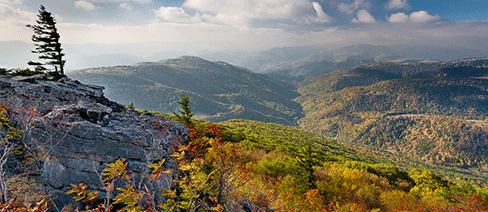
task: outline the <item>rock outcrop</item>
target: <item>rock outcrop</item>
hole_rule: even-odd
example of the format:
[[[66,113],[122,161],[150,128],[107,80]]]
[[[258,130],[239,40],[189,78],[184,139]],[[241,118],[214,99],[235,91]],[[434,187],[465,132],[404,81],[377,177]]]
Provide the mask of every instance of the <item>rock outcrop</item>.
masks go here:
[[[81,100],[88,102],[96,102],[112,108],[113,112],[121,112],[124,108],[123,106],[104,97],[103,91],[104,87],[93,85],[86,85],[82,84],[78,81],[67,78],[63,78],[57,81],[47,80],[43,74],[28,77],[20,76],[0,76],[0,101],[9,103],[18,107],[22,107],[26,108],[31,107],[35,107],[41,114],[46,114],[56,106],[76,103]]]
[[[172,147],[188,140],[187,133],[188,129],[180,124],[166,118],[147,113],[142,114],[136,111],[122,111],[124,107],[105,98],[103,94],[103,87],[83,84],[66,78],[56,81],[47,80],[43,75],[29,77],[22,77],[0,76],[0,100],[16,108],[36,108],[41,114],[34,119],[28,128],[27,143],[45,154],[40,172],[40,178],[45,185],[53,194],[54,200],[58,207],[68,203],[73,203],[72,197],[65,194],[72,184],[83,183],[87,184],[89,188],[102,191],[99,173],[109,164],[125,157],[128,163],[128,170],[133,173],[136,180],[142,175],[150,173],[147,165],[166,158],[165,167],[172,169],[171,157]],[[172,180],[170,175],[165,175],[147,185],[156,192],[167,187]]]

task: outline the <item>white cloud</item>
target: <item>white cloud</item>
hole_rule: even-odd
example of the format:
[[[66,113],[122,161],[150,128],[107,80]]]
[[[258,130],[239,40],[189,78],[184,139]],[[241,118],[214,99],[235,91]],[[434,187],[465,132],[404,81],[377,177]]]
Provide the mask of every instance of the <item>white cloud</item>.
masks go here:
[[[392,14],[388,17],[386,18],[388,22],[393,23],[401,23],[408,22],[409,20],[409,16],[402,12],[398,12],[400,13]]]
[[[136,26],[77,24],[61,23],[58,28],[62,32],[62,36],[66,43],[124,43],[147,42],[164,42],[171,43],[175,42],[173,50],[188,51],[196,51],[204,49],[213,50],[218,50],[234,48],[246,50],[252,48],[258,48],[265,49],[278,46],[313,45],[320,43],[336,43],[343,44],[368,43],[380,45],[396,44],[401,45],[406,45],[410,44],[439,46],[446,45],[459,45],[465,48],[475,48],[488,47],[486,40],[488,40],[488,22],[478,23],[449,23],[442,25],[427,22],[423,25],[400,25],[394,24],[390,25],[376,24],[347,29],[327,28],[321,31],[301,33],[291,33],[281,29],[262,28],[242,30],[237,27],[232,27],[209,23],[178,23],[162,22]],[[473,43],[466,47],[468,41]],[[26,35],[27,40],[31,35]]]
[[[32,35],[32,30],[26,27],[25,28],[26,24],[34,24],[37,17],[35,13],[29,11],[25,11],[21,9],[14,7],[14,5],[9,5],[0,3],[0,30],[0,40],[21,40],[29,42]]]
[[[392,23],[411,23],[409,24],[366,24],[353,27],[322,28],[323,30],[306,31],[302,30],[297,33],[278,28],[270,28],[262,27],[258,28],[248,27],[255,20],[262,20],[266,23],[270,19],[287,22],[327,22],[332,20],[324,11],[328,11],[324,5],[306,0],[264,0],[260,1],[242,0],[208,0],[204,1],[188,0],[183,7],[163,7],[153,12],[162,22],[154,22],[141,25],[129,24],[125,25],[105,24],[80,24],[70,23],[71,19],[68,15],[63,15],[66,21],[58,22],[58,26],[64,43],[121,43],[164,42],[174,50],[188,51],[192,52],[205,49],[213,50],[240,49],[246,50],[252,48],[264,49],[280,46],[309,45],[324,43],[352,44],[357,43],[386,44],[449,45],[459,45],[466,48],[475,48],[488,47],[488,22],[446,22],[438,25],[436,21],[444,19],[437,15],[431,15],[424,11],[409,13],[397,13],[389,15],[386,20]],[[18,5],[0,3],[0,40],[17,40],[30,41],[33,32],[24,25],[35,23],[36,12],[35,8],[30,12],[25,11]],[[364,7],[366,1],[354,1],[364,5],[350,15],[347,20],[352,19],[359,23],[373,23],[375,19]],[[109,1],[116,7],[126,3],[135,9],[137,1]],[[108,0],[96,2],[92,0],[83,0],[102,7]],[[159,51],[166,46],[158,46],[154,51]],[[146,49],[141,49],[142,54],[148,54]],[[424,22],[422,25],[412,23]],[[96,12],[106,12],[100,9]]]
[[[370,13],[365,10],[359,10],[357,14],[357,18],[353,18],[352,21],[354,23],[375,23],[376,21],[376,20]]]
[[[371,6],[370,2],[367,0],[354,0],[354,2],[348,4],[344,3],[340,3],[338,6],[339,11],[343,13],[349,14],[353,14],[355,11],[359,9],[370,8]]]
[[[391,0],[385,5],[385,9],[392,10],[404,9],[408,9],[410,8],[410,4],[408,0]]]
[[[102,5],[103,7],[103,4],[114,3],[118,3],[119,5],[118,7],[125,10],[130,11],[132,10],[132,6],[129,4],[132,3],[147,4],[153,1],[151,0],[79,0],[75,1],[75,7],[89,11],[101,8]]]
[[[131,2],[135,2],[143,4],[151,3],[153,1],[151,0],[90,0],[91,2],[96,3],[118,3]]]
[[[76,43],[139,43],[143,43],[160,42],[165,44],[158,46],[149,44],[137,51],[137,54],[146,55],[149,51],[156,52],[163,49],[193,52],[201,50],[256,49],[264,49],[281,46],[328,44],[347,45],[361,43],[365,43],[381,45],[408,45],[413,43],[417,45],[430,45],[434,46],[457,45],[464,48],[488,48],[488,22],[448,22],[440,25],[433,22],[427,22],[423,24],[373,24],[359,25],[353,28],[325,28],[320,31],[313,31],[294,33],[279,28],[250,28],[243,30],[239,27],[228,26],[220,24],[197,22],[180,23],[162,22],[150,23],[141,25],[80,24],[65,22],[61,22],[57,25],[61,35],[63,44]],[[33,32],[25,27],[25,23],[20,23],[10,19],[5,21],[0,19],[0,40],[21,40],[29,42]],[[410,19],[409,15],[404,15]]]
[[[80,0],[75,2],[74,3],[75,7],[78,8],[83,9],[89,11],[97,9],[98,7],[93,4],[93,3],[82,0]]]
[[[119,3],[119,8],[126,9],[124,10],[131,11],[132,9],[132,7],[127,3],[121,3],[120,5]]]
[[[312,23],[316,22],[321,23],[331,22],[333,19],[323,11],[321,5],[317,2],[310,2],[307,0],[296,0],[292,1],[288,0],[263,0],[259,1],[251,0],[186,0],[182,7],[195,10],[199,14],[201,14],[202,20],[215,23],[222,23],[235,26],[247,26],[253,20],[290,20],[299,23]]]
[[[172,22],[190,22],[197,21],[200,19],[196,16],[192,17],[183,10],[183,8],[179,7],[160,7],[159,9],[155,11],[156,17],[162,18],[164,20]]]
[[[0,0],[0,4],[4,4],[17,5],[21,5],[24,0]]]
[[[431,15],[426,11],[419,11],[409,14],[411,15],[407,15],[404,13],[399,13],[393,14],[386,18],[388,22],[393,23],[399,23],[410,22],[417,23],[430,22],[443,20],[443,18],[438,15]]]
[[[156,51],[160,51],[163,47],[166,49],[191,51],[207,49],[226,49],[233,48],[247,50],[254,48],[269,48],[286,45],[290,40],[299,36],[295,34],[286,32],[280,29],[272,29],[266,28],[241,30],[237,27],[233,27],[223,26],[219,24],[205,23],[182,23],[160,22],[137,26],[108,25],[63,23],[58,25],[59,30],[63,32],[62,37],[66,43],[124,43],[163,42],[169,45],[154,47]],[[145,49],[146,53],[149,49]],[[253,43],[253,45],[248,44]]]
[[[427,13],[429,12],[425,11],[417,11],[419,12],[415,12],[411,14],[410,15],[410,20],[415,23],[424,22],[428,22],[442,20],[442,18],[438,15],[433,16]]]
[[[327,23],[332,22],[333,20],[333,18],[326,14],[323,10],[322,6],[317,2],[312,2],[313,7],[315,10],[317,14],[317,17],[314,19],[312,19],[312,22]]]
[[[129,2],[137,2],[143,4],[151,3],[153,1],[149,0],[133,0],[131,1],[129,0]]]
[[[21,21],[34,21],[37,16],[36,15],[36,14],[31,12],[25,11],[22,10],[6,4],[1,4],[0,2],[0,20],[5,20],[9,19]]]
[[[119,3],[119,7],[128,11],[131,11],[132,9],[131,5],[128,3],[134,3],[147,4],[153,1],[151,0],[78,0],[74,3],[76,8],[78,8],[90,11],[92,10],[99,9],[101,5],[99,4],[115,3]],[[21,0],[16,0],[19,1]]]

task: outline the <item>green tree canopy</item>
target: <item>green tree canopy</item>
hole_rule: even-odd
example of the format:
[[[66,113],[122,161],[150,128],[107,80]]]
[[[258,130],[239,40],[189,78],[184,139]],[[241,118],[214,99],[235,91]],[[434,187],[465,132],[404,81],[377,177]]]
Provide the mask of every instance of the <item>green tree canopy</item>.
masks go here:
[[[192,125],[192,120],[191,120],[194,115],[189,106],[190,102],[190,98],[189,97],[186,93],[182,95],[180,101],[177,101],[181,108],[181,110],[177,111],[178,112],[172,111],[172,112],[178,119],[182,123],[186,125]]]

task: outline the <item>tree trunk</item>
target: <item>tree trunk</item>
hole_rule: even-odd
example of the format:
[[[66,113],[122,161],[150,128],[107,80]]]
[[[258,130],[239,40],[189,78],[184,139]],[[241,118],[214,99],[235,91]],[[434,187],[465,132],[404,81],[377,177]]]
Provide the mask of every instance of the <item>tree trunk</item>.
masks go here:
[[[1,199],[1,203],[3,204],[7,203],[8,200],[7,195],[7,187],[5,183],[4,177],[3,166],[1,166],[0,169],[0,189]]]

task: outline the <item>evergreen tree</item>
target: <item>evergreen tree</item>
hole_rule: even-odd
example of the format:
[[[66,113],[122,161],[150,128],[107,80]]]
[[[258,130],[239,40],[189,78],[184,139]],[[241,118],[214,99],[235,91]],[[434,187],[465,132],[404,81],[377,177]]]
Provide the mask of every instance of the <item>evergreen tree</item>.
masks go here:
[[[36,25],[25,25],[32,29],[34,33],[32,37],[32,41],[36,43],[35,44],[36,49],[31,52],[39,54],[39,59],[48,61],[45,63],[29,61],[28,64],[34,66],[36,66],[36,70],[43,71],[49,70],[43,66],[46,65],[50,65],[54,66],[56,74],[64,75],[64,65],[66,61],[61,58],[65,55],[62,51],[61,44],[59,41],[60,36],[55,25],[56,25],[56,21],[50,12],[46,11],[44,6],[41,4],[39,11],[37,23]]]
[[[177,111],[178,112],[172,111],[172,112],[180,121],[182,123],[186,125],[192,125],[192,121],[191,120],[194,115],[191,110],[189,106],[190,102],[190,98],[189,97],[186,93],[182,95],[180,101],[177,101],[181,108],[181,110]]]
[[[316,182],[315,184],[316,178],[314,172],[313,166],[320,164],[317,158],[317,153],[313,148],[309,142],[306,146],[301,148],[298,153],[297,160],[297,161],[300,165],[305,171],[306,172],[302,173],[305,180],[304,185],[307,189],[301,192],[306,192],[306,190],[313,189],[317,188],[316,187]]]

